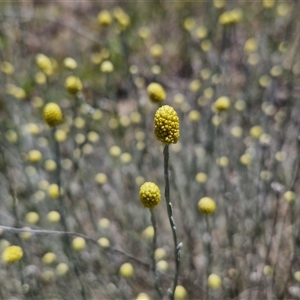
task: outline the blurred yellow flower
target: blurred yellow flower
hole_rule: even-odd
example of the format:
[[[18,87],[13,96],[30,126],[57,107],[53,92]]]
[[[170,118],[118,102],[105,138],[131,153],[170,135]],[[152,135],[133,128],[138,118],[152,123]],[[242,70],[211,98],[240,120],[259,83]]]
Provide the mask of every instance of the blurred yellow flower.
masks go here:
[[[147,90],[149,98],[153,103],[159,103],[165,100],[166,96],[165,90],[164,89],[159,83],[152,83],[148,85]]]
[[[77,68],[77,64],[76,60],[70,57],[66,57],[63,61],[63,63],[65,67],[66,68],[70,70],[73,70]]]
[[[133,276],[134,271],[133,266],[129,263],[125,263],[121,265],[119,272],[122,277],[129,278]]]
[[[103,10],[99,12],[97,16],[98,23],[102,26],[106,26],[110,25],[112,21],[112,17],[109,11],[107,10]]]
[[[219,289],[222,285],[222,281],[220,277],[221,276],[219,276],[215,274],[211,274],[210,276],[209,274],[208,281],[208,286],[213,289]]]
[[[77,251],[79,251],[83,250],[86,246],[86,242],[84,238],[80,237],[77,237],[73,239],[72,244],[72,248]]]
[[[216,205],[215,201],[208,197],[204,197],[200,199],[198,203],[198,207],[199,211],[203,213],[204,214],[210,214],[214,213],[216,209]]]
[[[65,81],[65,87],[71,95],[72,94],[76,94],[81,91],[83,87],[82,84],[81,80],[77,77],[72,75],[70,76],[68,76]]]
[[[23,256],[23,251],[21,247],[12,245],[14,246],[9,246],[6,248],[5,249],[2,254],[2,261],[9,264],[10,263],[14,263],[20,260]]]

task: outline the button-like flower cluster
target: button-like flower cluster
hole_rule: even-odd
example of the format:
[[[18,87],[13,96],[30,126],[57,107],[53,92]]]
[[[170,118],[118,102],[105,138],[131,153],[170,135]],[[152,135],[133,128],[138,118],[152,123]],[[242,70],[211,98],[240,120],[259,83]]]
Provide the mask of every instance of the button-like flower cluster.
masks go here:
[[[154,133],[157,139],[158,140],[167,145],[174,144],[176,144],[180,135],[179,130],[179,118],[176,112],[171,106],[165,105],[164,105],[157,110],[155,114],[154,121]]]
[[[17,246],[9,246],[3,251],[2,256],[2,260],[6,263],[13,263],[19,261],[23,256],[23,252],[21,247]]]
[[[74,76],[69,76],[68,78],[67,76],[65,83],[65,87],[71,95],[72,94],[77,94],[77,92],[81,91],[83,87],[82,84],[81,80],[78,77]]]
[[[198,205],[198,207],[199,211],[205,214],[211,214],[215,212],[216,208],[216,203],[211,198],[207,197],[203,197],[203,198],[199,200]]]
[[[148,85],[147,90],[149,97],[150,100],[154,103],[159,103],[165,100],[166,96],[165,90],[164,89],[160,84],[156,83],[152,83]]]
[[[44,119],[49,126],[52,127],[59,125],[61,122],[63,117],[62,112],[60,108],[56,103],[50,102],[45,106],[43,114],[44,118]]]
[[[161,199],[161,196],[160,191],[158,187],[155,183],[151,182],[145,182],[140,188],[139,194],[141,203],[147,208],[153,208],[157,205],[158,205]]]

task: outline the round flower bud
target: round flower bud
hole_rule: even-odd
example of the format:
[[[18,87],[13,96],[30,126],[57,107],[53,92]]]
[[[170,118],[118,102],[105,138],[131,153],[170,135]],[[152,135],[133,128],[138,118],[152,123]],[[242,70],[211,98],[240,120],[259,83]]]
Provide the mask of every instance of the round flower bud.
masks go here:
[[[107,238],[103,237],[103,238],[98,239],[98,241],[97,241],[100,246],[106,248],[104,247],[108,247],[110,246],[110,242]]]
[[[66,57],[63,61],[64,66],[68,69],[71,70],[73,70],[77,68],[77,64],[76,60],[70,57]]]
[[[156,266],[158,270],[162,272],[166,272],[168,269],[168,262],[164,260],[161,260],[157,262]]]
[[[49,252],[45,254],[42,258],[43,263],[48,264],[46,265],[51,265],[52,263],[56,261],[56,254],[52,252]]]
[[[95,181],[98,183],[102,185],[103,184],[107,183],[107,178],[106,174],[102,173],[98,173],[95,177]]]
[[[156,260],[160,260],[164,258],[165,258],[166,254],[166,251],[162,248],[157,248],[155,251],[155,258]]]
[[[176,112],[173,108],[173,107],[166,105],[164,105],[157,110],[155,114],[154,121],[154,133],[157,139],[158,140],[167,145],[174,144],[176,144],[180,135],[179,130],[179,118]]]
[[[74,76],[68,76],[65,81],[65,87],[68,91],[71,94],[75,94],[80,91],[81,91],[83,87],[82,84],[81,80],[78,77]]]
[[[139,194],[141,203],[147,208],[153,208],[157,205],[158,205],[161,199],[161,196],[160,191],[158,187],[155,183],[149,182],[145,182],[140,188]]]
[[[179,285],[177,285],[175,291],[174,295],[176,300],[186,299],[187,295],[187,291],[186,290],[183,286]]]
[[[57,184],[52,184],[50,185],[49,185],[48,189],[48,193],[51,198],[56,199],[58,198],[60,193],[59,192],[59,188]]]
[[[86,246],[86,242],[84,238],[80,237],[76,237],[72,242],[72,248],[77,251],[79,251],[83,250]]]
[[[286,191],[283,195],[284,199],[289,203],[294,202],[294,201],[296,198],[296,194],[292,191],[288,190],[290,191]]]
[[[56,223],[59,222],[61,217],[60,216],[59,212],[55,211],[52,211],[48,213],[47,216],[48,221],[52,223]]]
[[[215,212],[216,208],[216,203],[211,198],[207,197],[204,197],[200,199],[198,203],[198,207],[199,211],[200,211],[205,214],[211,214]]]
[[[257,125],[255,126],[254,126],[251,128],[249,134],[250,132],[250,136],[256,139],[257,139],[263,134],[263,130],[262,126]]]
[[[59,263],[56,267],[56,274],[60,276],[63,276],[68,272],[69,268],[67,264],[65,263]]]
[[[129,263],[124,263],[120,268],[119,272],[122,277],[128,278],[132,276],[134,271],[133,266]]]
[[[30,212],[26,214],[25,218],[27,222],[31,224],[35,224],[39,221],[39,217],[38,213],[34,212]]]
[[[106,60],[102,62],[100,69],[103,73],[109,73],[113,72],[114,68],[114,67],[111,61],[107,60]]]
[[[219,112],[226,111],[229,109],[230,105],[230,99],[228,97],[224,96],[220,97],[215,101],[214,106],[215,110]]]
[[[10,63],[6,61],[4,61],[0,64],[0,68],[3,73],[7,75],[11,75],[13,74],[15,70],[14,66]]]
[[[142,293],[139,293],[136,299],[137,300],[150,300],[150,298],[146,293],[140,292]]]
[[[39,162],[42,158],[42,153],[38,150],[32,150],[28,152],[28,160],[33,163],[35,163]]]
[[[5,249],[2,254],[2,261],[6,263],[13,263],[19,261],[23,256],[23,251],[21,247],[17,246],[10,246],[6,248]]]
[[[142,237],[147,238],[145,239],[149,239],[153,238],[154,234],[154,230],[153,226],[148,226],[142,233]]]
[[[152,83],[148,85],[147,90],[149,97],[150,100],[154,103],[159,103],[165,100],[166,98],[166,94],[164,89],[160,84],[156,83]]]
[[[109,11],[107,10],[103,10],[101,11],[100,11],[97,17],[98,23],[102,26],[106,26],[110,25],[112,21],[112,17]]]
[[[215,274],[211,274],[210,276],[209,274],[208,281],[208,286],[213,289],[219,289],[222,285],[222,281],[220,277],[221,276],[219,276]]]
[[[163,47],[159,44],[153,44],[155,45],[151,46],[150,51],[151,56],[155,58],[158,58],[162,56],[164,50]]]
[[[44,119],[49,126],[52,127],[59,125],[62,121],[63,116],[60,108],[56,103],[50,102],[45,107],[43,113]]]

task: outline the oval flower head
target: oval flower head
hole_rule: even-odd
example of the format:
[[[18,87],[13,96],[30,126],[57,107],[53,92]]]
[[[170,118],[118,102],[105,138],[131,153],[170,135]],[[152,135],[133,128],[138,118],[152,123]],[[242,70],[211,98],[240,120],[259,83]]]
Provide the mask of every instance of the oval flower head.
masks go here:
[[[54,127],[58,125],[62,122],[63,116],[62,112],[60,108],[56,103],[51,102],[47,104],[44,109],[43,114],[44,119],[46,122],[50,127]]]
[[[176,112],[173,108],[173,107],[166,105],[164,105],[157,110],[155,114],[154,121],[154,133],[157,139],[158,140],[167,145],[174,144],[176,144],[178,140],[180,135],[179,130],[179,118]]]
[[[147,90],[149,98],[153,103],[159,103],[165,100],[166,96],[166,94],[164,88],[158,83],[153,82],[148,85]]]

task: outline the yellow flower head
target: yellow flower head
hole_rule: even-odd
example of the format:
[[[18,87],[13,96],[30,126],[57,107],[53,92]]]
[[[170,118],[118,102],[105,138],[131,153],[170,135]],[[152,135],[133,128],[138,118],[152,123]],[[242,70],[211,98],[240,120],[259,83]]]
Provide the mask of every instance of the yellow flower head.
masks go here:
[[[56,261],[56,257],[57,258],[55,253],[51,252],[49,252],[45,254],[42,258],[43,263],[47,264],[48,265],[49,265]]]
[[[219,112],[226,111],[229,109],[230,105],[230,99],[228,97],[224,96],[220,97],[215,101],[214,106],[215,110]]]
[[[220,277],[221,276],[219,276],[215,274],[211,274],[210,276],[209,274],[208,281],[208,286],[213,289],[219,289],[222,285],[222,281]]]
[[[76,237],[72,242],[72,248],[77,251],[79,251],[83,250],[86,246],[86,242],[84,238],[80,237]]]
[[[110,25],[112,21],[112,17],[109,11],[107,10],[103,10],[101,11],[100,11],[97,17],[98,23],[102,26],[106,26]]]
[[[42,158],[42,153],[38,150],[32,150],[28,152],[28,160],[33,163],[35,163],[39,162]]]
[[[160,84],[156,83],[152,83],[148,85],[147,90],[149,97],[150,100],[154,103],[159,103],[165,100],[166,98],[166,94],[164,89]]]
[[[52,223],[56,223],[60,221],[61,216],[60,216],[59,212],[55,211],[50,211],[47,215],[47,217],[48,221]]]
[[[164,105],[157,110],[155,114],[154,121],[154,133],[157,139],[158,140],[167,145],[174,144],[176,144],[178,140],[180,135],[179,130],[179,118],[176,112],[173,108],[173,107],[166,105]]]
[[[215,212],[216,208],[216,203],[211,198],[207,197],[204,197],[200,199],[198,203],[198,207],[199,211],[200,211],[205,214],[211,214]]]
[[[69,76],[68,78],[67,76],[65,83],[65,87],[68,91],[71,94],[75,94],[80,91],[81,91],[83,87],[82,84],[81,80],[78,77],[74,76]]]
[[[3,73],[7,75],[12,75],[14,72],[15,71],[14,66],[10,63],[6,61],[4,61],[0,64],[0,68]]]
[[[289,203],[290,203],[294,202],[296,198],[296,194],[292,191],[288,190],[290,191],[286,191],[283,195],[284,199]]]
[[[152,57],[157,58],[161,57],[163,53],[163,49],[164,50],[162,46],[159,44],[154,44],[150,49],[150,53]]]
[[[59,188],[57,184],[52,184],[50,185],[49,185],[48,189],[48,193],[51,198],[55,199],[59,198],[60,193],[59,192]]]
[[[128,278],[132,276],[134,271],[133,266],[129,263],[124,263],[120,268],[119,272],[122,277]]]
[[[52,67],[52,64],[50,58],[43,54],[40,53],[36,55],[35,60],[38,67],[43,70],[47,69]]]
[[[114,68],[114,67],[111,61],[107,60],[106,60],[102,62],[100,69],[103,73],[109,73],[113,72]]]
[[[13,263],[19,261],[23,256],[23,251],[21,247],[17,246],[9,246],[3,251],[2,256],[2,260],[6,263]]]
[[[73,70],[77,68],[77,64],[76,60],[70,57],[66,57],[63,61],[64,66],[68,69],[71,70]]]
[[[161,196],[159,188],[155,183],[149,182],[145,182],[140,188],[139,194],[141,203],[147,208],[153,208],[157,205],[158,205],[161,199]]]
[[[186,299],[187,295],[187,292],[185,288],[181,285],[177,285],[175,291],[174,295],[176,300]]]
[[[45,107],[43,113],[44,119],[46,122],[50,127],[54,127],[58,125],[62,122],[63,117],[62,112],[60,108],[56,103],[50,102]]]

